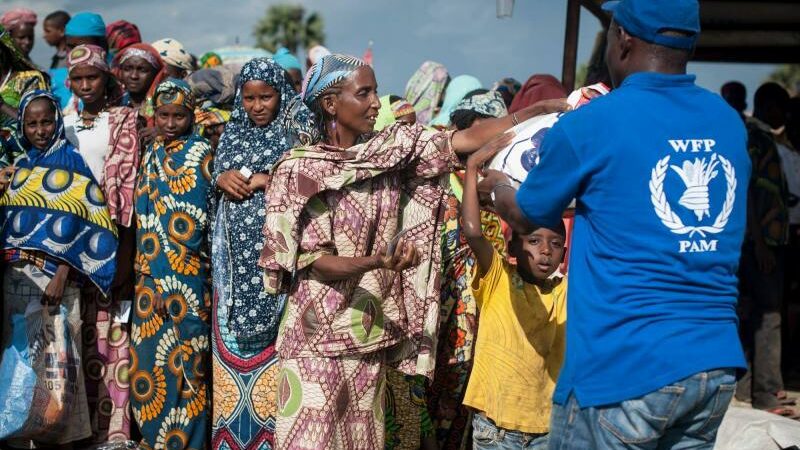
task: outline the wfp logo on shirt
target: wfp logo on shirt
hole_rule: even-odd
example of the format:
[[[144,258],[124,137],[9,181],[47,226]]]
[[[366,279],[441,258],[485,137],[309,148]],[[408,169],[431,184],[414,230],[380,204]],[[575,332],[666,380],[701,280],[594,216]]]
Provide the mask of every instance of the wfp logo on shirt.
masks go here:
[[[730,161],[712,150],[716,143],[713,139],[668,140],[675,154],[671,154],[659,160],[652,170],[649,185],[652,204],[656,215],[663,225],[673,233],[682,237],[678,249],[680,253],[700,253],[717,251],[718,240],[713,238],[725,229],[734,207],[737,182],[734,168]],[[724,187],[725,191],[712,196],[712,190],[720,190]],[[717,204],[712,205],[712,197]],[[665,189],[665,183],[671,188]]]

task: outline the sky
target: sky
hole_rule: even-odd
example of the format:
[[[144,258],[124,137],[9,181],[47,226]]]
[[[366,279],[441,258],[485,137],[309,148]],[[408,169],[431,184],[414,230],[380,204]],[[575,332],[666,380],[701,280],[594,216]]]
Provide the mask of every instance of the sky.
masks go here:
[[[475,76],[488,88],[497,80],[509,75],[523,82],[534,73],[552,73],[560,79],[566,9],[566,0],[517,0],[512,19],[497,19],[494,0],[308,0],[299,2],[308,10],[320,12],[325,21],[326,46],[333,51],[361,56],[373,40],[374,64],[381,94],[402,94],[408,79],[424,60],[443,62],[452,76],[467,74]],[[0,5],[0,11],[13,6],[24,6],[34,9],[40,16],[32,59],[46,67],[53,52],[41,37],[41,20],[48,13],[61,8],[71,13],[90,10],[101,14],[107,23],[123,18],[138,25],[146,42],[171,37],[180,41],[192,52],[199,55],[209,50],[239,42],[243,45],[253,45],[252,28],[275,0],[60,0],[4,0]],[[726,81],[737,79],[746,85],[750,96],[776,67],[771,65],[697,63],[690,65],[690,72],[697,74],[699,85],[715,91]],[[580,38],[578,64],[588,61],[596,37],[601,28],[598,20],[584,9],[581,16]]]

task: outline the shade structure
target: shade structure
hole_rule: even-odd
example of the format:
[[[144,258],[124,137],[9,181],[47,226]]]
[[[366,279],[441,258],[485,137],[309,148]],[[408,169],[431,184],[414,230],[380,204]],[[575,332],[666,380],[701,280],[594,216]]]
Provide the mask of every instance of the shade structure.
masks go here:
[[[212,51],[219,55],[224,65],[229,67],[235,70],[239,70],[246,63],[252,59],[260,57],[273,57],[272,53],[260,48],[236,45],[232,46],[224,47]]]
[[[800,63],[800,1],[792,0],[700,0],[701,34],[693,57],[693,61],[716,62],[769,63]],[[594,14],[606,26],[610,16],[599,7],[605,0],[579,0],[582,6]]]

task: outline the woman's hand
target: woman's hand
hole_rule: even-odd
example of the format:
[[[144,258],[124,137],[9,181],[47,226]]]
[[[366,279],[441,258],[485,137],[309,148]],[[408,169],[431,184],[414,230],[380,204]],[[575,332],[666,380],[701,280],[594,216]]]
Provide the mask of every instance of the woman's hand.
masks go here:
[[[420,261],[420,255],[413,243],[401,239],[396,246],[395,251],[392,255],[388,255],[386,248],[380,250],[377,255],[379,268],[388,269],[393,271],[400,272],[411,267],[418,265]]]
[[[157,129],[154,127],[146,127],[139,130],[138,133],[141,147],[146,147],[150,145],[155,139],[157,135]]]
[[[154,294],[155,296],[153,300],[153,310],[155,314],[165,318],[167,317],[167,310],[165,301],[159,292],[155,291]]]
[[[69,266],[65,264],[60,264],[55,274],[48,284],[42,297],[41,302],[43,305],[54,306],[60,305],[68,280],[69,270]]]
[[[10,184],[16,169],[13,165],[0,169],[0,195],[4,194]]]
[[[221,174],[217,179],[217,186],[225,195],[229,200],[242,201],[252,196],[253,190],[248,181],[238,170],[232,169]]]
[[[268,187],[270,183],[271,176],[265,173],[257,173],[252,175],[251,179],[249,181],[248,185],[252,192],[261,191],[265,191]]]
[[[469,169],[481,171],[486,163],[492,159],[499,151],[510,144],[515,134],[512,132],[507,132],[498,136],[482,147],[476,152],[469,156],[467,163],[467,168]]]

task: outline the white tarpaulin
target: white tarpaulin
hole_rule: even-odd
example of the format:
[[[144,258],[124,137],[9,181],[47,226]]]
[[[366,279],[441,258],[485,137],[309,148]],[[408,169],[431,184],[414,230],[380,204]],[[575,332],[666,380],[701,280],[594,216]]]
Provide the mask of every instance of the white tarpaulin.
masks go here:
[[[794,446],[800,446],[800,422],[775,415],[764,411],[739,407],[731,407],[727,412],[718,432],[715,450],[780,450],[790,448]]]

